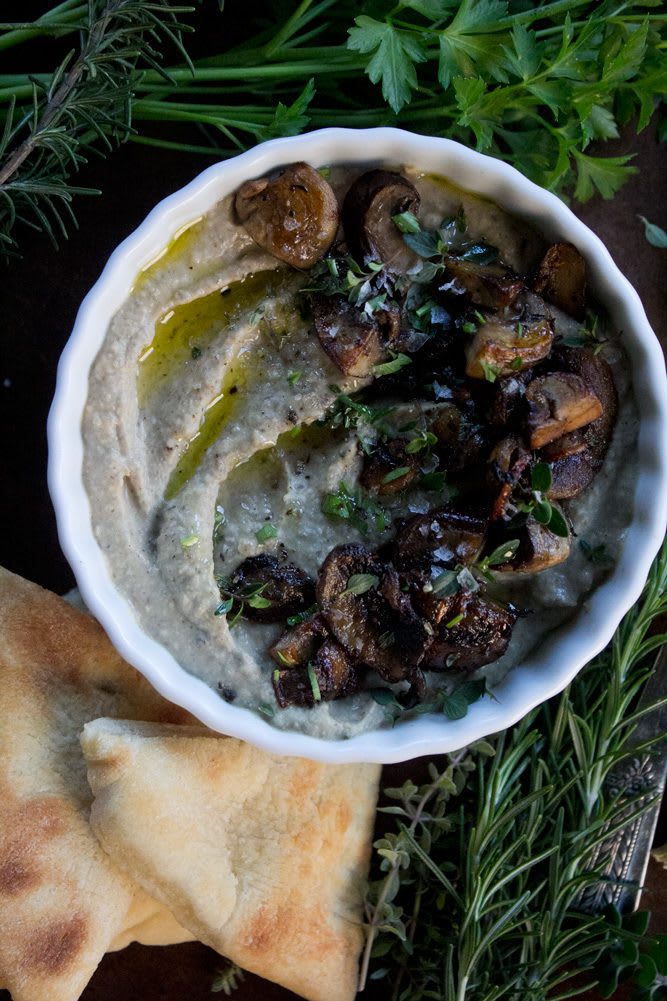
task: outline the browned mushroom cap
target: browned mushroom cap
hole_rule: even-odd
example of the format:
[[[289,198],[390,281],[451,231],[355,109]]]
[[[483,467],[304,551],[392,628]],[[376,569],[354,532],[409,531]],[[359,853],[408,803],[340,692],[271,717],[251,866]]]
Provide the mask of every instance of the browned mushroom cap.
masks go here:
[[[549,247],[540,263],[533,287],[546,300],[575,318],[582,319],[585,311],[586,287],[586,265],[584,259],[572,243],[556,243]]]
[[[277,663],[284,667],[293,667],[307,664],[314,656],[318,647],[328,634],[325,620],[321,614],[315,614],[310,618],[287,630],[269,650],[270,654]]]
[[[273,683],[277,701],[282,708],[292,705],[310,708],[322,701],[330,701],[350,694],[358,688],[358,676],[343,648],[332,637],[324,640],[311,663],[293,669],[273,670]]]
[[[274,557],[268,554],[259,554],[246,559],[236,568],[229,581],[228,589],[239,608],[243,604],[243,616],[253,621],[268,622],[280,621],[311,606],[314,601],[314,582],[301,568],[289,563],[281,563]]]
[[[435,414],[428,429],[439,439],[435,447],[441,468],[453,472],[458,472],[477,461],[488,444],[484,427],[476,418],[473,407],[462,409],[453,402],[438,404]]]
[[[418,457],[406,452],[407,442],[401,439],[395,439],[386,442],[382,441],[378,443],[370,454],[365,454],[363,468],[358,480],[363,487],[380,495],[389,495],[398,493],[406,489],[418,476],[420,471]]]
[[[420,204],[420,196],[413,184],[400,174],[376,168],[363,174],[352,184],[345,197],[342,208],[342,221],[346,240],[353,256],[362,265],[367,261],[381,261],[389,270],[399,273],[405,272],[417,261],[417,257],[407,246],[393,220],[393,216],[409,211],[416,215]]]
[[[486,366],[491,367],[498,376],[509,376],[517,369],[533,366],[550,354],[553,338],[553,325],[550,318],[543,316],[530,323],[507,324],[500,322],[490,321],[479,327],[466,349],[466,373],[470,378],[485,379],[487,374]]]
[[[515,435],[511,435],[501,440],[494,448],[489,456],[487,474],[487,480],[496,497],[490,519],[494,521],[502,517],[505,512],[513,490],[533,457],[521,438]]]
[[[522,409],[526,386],[532,377],[532,372],[528,370],[523,370],[509,376],[501,376],[495,384],[495,390],[490,417],[493,427],[502,431],[510,424],[518,419]]]
[[[346,375],[361,377],[371,374],[373,366],[388,358],[388,347],[398,335],[400,328],[399,309],[379,310],[371,317],[344,298],[313,294],[310,299],[311,309],[316,333],[322,347],[337,367]]]
[[[254,241],[277,258],[299,269],[308,269],[325,254],[335,239],[339,217],[337,200],[331,187],[315,169],[303,162],[296,162],[271,175],[246,182],[238,189],[235,199],[236,215]]]
[[[420,611],[432,625],[435,633],[425,654],[422,666],[436,670],[450,669],[471,671],[495,660],[506,651],[517,616],[515,611],[477,593],[462,591],[447,597],[439,597],[431,593],[423,593],[418,602]]]
[[[389,568],[380,562],[375,553],[360,545],[348,544],[334,548],[323,563],[317,582],[317,599],[332,634],[354,661],[373,668],[384,679],[391,682],[416,678],[414,664],[407,658],[405,646],[397,642],[397,628],[400,624],[399,617],[383,595],[380,585]],[[362,593],[354,593],[347,590],[350,578],[359,574],[370,575],[377,581]]]
[[[584,433],[584,439],[597,470],[601,466],[612,436],[618,410],[618,398],[611,369],[606,360],[589,349],[567,347],[559,349],[558,358],[567,369],[581,378],[598,398],[602,407],[602,413],[599,418],[589,424]]]
[[[495,569],[502,571],[513,571],[527,573],[541,572],[566,560],[570,552],[571,544],[571,536],[564,537],[558,536],[531,517],[517,533],[520,543],[515,555],[507,564],[498,565]]]
[[[537,378],[531,381],[526,390],[526,400],[528,404],[528,416],[527,420],[531,448],[538,449],[565,434],[584,426],[599,418],[603,411],[602,404],[596,395],[580,377],[571,373],[555,372]]]
[[[453,511],[447,508],[439,508],[422,515],[417,515],[399,524],[394,543],[394,561],[399,570],[426,569],[432,565],[439,565],[452,567],[460,563],[471,563],[482,548],[486,529],[486,521],[471,514]]]
[[[455,293],[465,294],[475,305],[496,310],[501,310],[511,305],[525,289],[525,283],[509,269],[499,264],[483,265],[449,255],[445,260],[447,274],[455,283],[451,290]]]

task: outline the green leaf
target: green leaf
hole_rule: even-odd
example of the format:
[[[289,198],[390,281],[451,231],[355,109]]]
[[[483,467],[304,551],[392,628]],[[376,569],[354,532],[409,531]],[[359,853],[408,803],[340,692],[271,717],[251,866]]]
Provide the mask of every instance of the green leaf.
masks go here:
[[[609,53],[604,62],[602,73],[602,82],[608,87],[630,79],[637,74],[645,57],[646,51],[649,22],[646,18],[640,25],[635,26],[629,25],[616,35],[614,51]]]
[[[551,504],[545,500],[541,500],[533,508],[531,513],[535,520],[545,526],[549,525],[552,517],[553,511]]]
[[[404,367],[412,363],[412,359],[403,353],[397,353],[389,362],[374,365],[372,370],[374,376],[379,377],[393,374],[399,371]]]
[[[512,559],[516,553],[520,544],[520,540],[516,539],[512,539],[496,547],[483,561],[485,567],[490,567],[502,564]]]
[[[449,13],[458,6],[458,0],[402,0],[400,7],[413,9],[431,21],[437,21],[443,19]]]
[[[316,673],[313,665],[310,662],[307,666],[307,672],[309,680],[314,701],[317,703],[321,702],[322,697]]]
[[[597,190],[606,200],[612,198],[619,189],[633,174],[637,173],[636,167],[627,165],[633,158],[633,154],[615,157],[595,157],[586,155],[574,148],[573,153],[577,171],[577,182],[575,190],[575,198],[582,202],[588,201]]]
[[[646,240],[652,245],[661,249],[667,248],[667,232],[663,229],[655,224],[651,223],[643,216],[639,215],[638,218],[644,223],[645,236]]]
[[[416,233],[420,232],[421,228],[419,221],[413,213],[409,211],[405,211],[403,212],[392,216],[392,220],[398,229],[403,233]]]
[[[454,720],[462,719],[467,715],[468,709],[468,701],[464,693],[459,689],[455,689],[451,692],[443,697],[443,712],[449,719]]]
[[[412,471],[410,466],[402,466],[390,471],[382,479],[382,484],[387,484],[399,479],[400,479]]]
[[[417,87],[417,78],[414,64],[424,62],[427,58],[423,43],[414,35],[395,28],[389,23],[378,21],[366,15],[361,15],[355,19],[355,27],[349,29],[348,48],[363,53],[375,53],[366,65],[366,72],[372,83],[382,82],[382,94],[393,110],[398,113],[404,105],[410,101],[412,90]]]
[[[278,533],[276,527],[270,523],[265,523],[255,534],[258,543],[263,543],[269,540],[277,537]]]
[[[587,142],[594,139],[603,139],[617,138],[619,134],[617,124],[613,114],[610,109],[599,104],[595,104],[582,122],[582,130]]]
[[[511,33],[513,48],[505,48],[509,64],[518,77],[526,81],[536,74],[542,57],[542,48],[538,43],[536,34],[521,24],[516,24]]]
[[[531,469],[531,486],[533,490],[545,493],[549,490],[552,484],[552,474],[550,466],[544,462],[539,462]]]
[[[272,601],[259,594],[254,594],[243,600],[252,608],[259,609],[264,609],[269,607],[272,605]]]
[[[217,607],[214,612],[214,616],[222,616],[227,615],[232,608],[234,600],[231,596],[230,598],[223,600]]]
[[[297,135],[306,129],[310,121],[310,117],[306,112],[316,92],[314,80],[312,77],[291,105],[287,106],[281,102],[277,104],[272,121],[268,124],[262,137],[266,139]]]
[[[491,364],[487,363],[485,360],[481,360],[480,363],[484,376],[485,380],[491,383],[495,383],[499,375],[499,369]]]
[[[376,575],[367,573],[352,574],[348,580],[347,585],[342,593],[350,595],[360,595],[365,593],[379,585],[379,579]]]
[[[380,705],[386,706],[386,705],[401,709],[402,708],[395,695],[391,689],[387,688],[376,687],[369,690],[369,693],[375,702]]]
[[[449,596],[455,594],[459,589],[458,574],[453,570],[445,570],[431,581],[431,591],[443,597]]]
[[[552,505],[551,516],[548,523],[549,530],[559,537],[566,538],[569,536],[569,528],[565,518],[559,509]]]
[[[502,43],[507,36],[489,33],[489,29],[493,28],[507,15],[507,4],[498,0],[463,0],[452,22],[441,33],[438,72],[438,78],[443,88],[448,89],[455,75],[471,76],[484,69],[484,76],[502,82],[507,82],[506,57]]]
[[[421,257],[428,258],[439,256],[440,252],[438,248],[438,243],[436,234],[429,232],[422,231],[418,233],[405,233],[403,237],[405,243]]]

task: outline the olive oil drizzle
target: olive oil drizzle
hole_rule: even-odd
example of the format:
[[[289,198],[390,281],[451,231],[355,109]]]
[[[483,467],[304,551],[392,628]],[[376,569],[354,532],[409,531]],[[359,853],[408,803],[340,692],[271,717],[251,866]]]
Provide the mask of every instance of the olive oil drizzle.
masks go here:
[[[178,229],[169,243],[152,258],[141,270],[137,276],[130,292],[134,293],[145,285],[159,272],[172,261],[188,253],[195,244],[205,224],[205,220],[200,216]]]
[[[141,353],[138,361],[137,384],[137,396],[140,409],[145,408],[160,389],[169,383],[188,365],[201,366],[206,364],[206,349],[222,336],[233,322],[244,313],[257,309],[264,299],[272,295],[275,278],[281,273],[277,268],[251,274],[240,280],[206,295],[167,310],[156,322],[153,340]]]
[[[197,433],[190,439],[171,474],[164,493],[165,500],[169,501],[175,497],[192,477],[200,465],[207,451],[219,437],[224,427],[232,417],[248,383],[250,374],[252,352],[248,350],[238,356],[230,365],[218,395],[208,405]]]

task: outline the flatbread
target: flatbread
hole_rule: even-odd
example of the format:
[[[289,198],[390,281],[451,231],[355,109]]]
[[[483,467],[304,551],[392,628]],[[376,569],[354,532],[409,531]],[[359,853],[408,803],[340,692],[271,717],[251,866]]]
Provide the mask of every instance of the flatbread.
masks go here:
[[[365,764],[334,766],[303,759],[280,757],[198,727],[173,727],[101,719],[85,725],[82,742],[94,797],[90,823],[108,854],[199,939],[242,967],[291,990],[310,1001],[352,1001],[356,994],[358,959],[363,942],[361,896],[369,861],[380,766]]]
[[[99,626],[89,615],[71,607],[57,596],[0,568],[0,986],[10,990],[14,1001],[77,1001],[105,952],[134,940],[165,944],[193,938],[167,912],[113,865],[94,837],[87,822],[91,797],[78,737],[85,722],[102,715],[173,722],[188,721],[192,718],[157,695],[139,674],[120,658]]]

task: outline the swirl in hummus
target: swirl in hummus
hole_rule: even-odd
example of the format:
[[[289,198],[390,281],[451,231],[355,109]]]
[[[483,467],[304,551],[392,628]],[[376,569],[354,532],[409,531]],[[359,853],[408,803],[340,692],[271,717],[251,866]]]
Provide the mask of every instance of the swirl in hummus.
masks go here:
[[[275,725],[334,739],[383,725],[388,700],[397,710],[434,699],[471,676],[493,684],[574,611],[614,559],[630,517],[637,417],[621,346],[602,321],[584,326],[585,264],[571,244],[546,245],[534,231],[493,204],[412,168],[333,167],[313,180],[314,169],[298,163],[227,196],[183,231],[141,274],[110,325],[91,372],[84,421],[84,474],[96,534],[116,583],[146,632],[170,650],[182,666],[237,704],[264,711]]]

